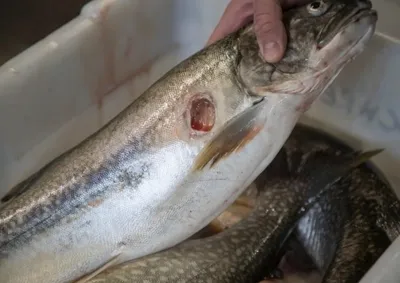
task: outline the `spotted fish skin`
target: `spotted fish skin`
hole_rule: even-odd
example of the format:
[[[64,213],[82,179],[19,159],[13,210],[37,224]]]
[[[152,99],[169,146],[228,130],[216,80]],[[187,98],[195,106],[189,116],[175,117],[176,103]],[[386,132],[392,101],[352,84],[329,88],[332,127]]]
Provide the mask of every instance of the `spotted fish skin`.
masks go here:
[[[392,241],[400,235],[400,202],[392,189],[384,179],[380,172],[371,164],[366,163],[350,170],[346,178],[348,189],[348,194],[342,194],[338,199],[332,198],[326,193],[300,220],[295,230],[294,234],[304,247],[319,269],[325,283],[341,282],[345,283],[358,282],[388,247]],[[342,156],[354,150],[349,146],[324,132],[307,126],[297,125],[285,144],[283,148],[288,152],[288,163],[297,168],[315,153],[324,152],[331,156]]]
[[[349,174],[349,192],[348,196],[349,208],[349,214],[344,220],[344,233],[339,242],[335,256],[323,280],[324,283],[344,282],[343,283],[359,282],[365,274],[373,265],[390,245],[394,239],[400,236],[399,230],[400,224],[400,202],[397,197],[387,183],[379,177],[377,173],[367,166],[361,166],[352,170]]]
[[[351,170],[349,177],[353,186],[350,187],[351,197],[363,197],[376,211],[376,216],[373,218],[376,226],[385,231],[390,240],[393,241],[400,235],[400,201],[393,189],[377,167],[368,162]],[[288,153],[288,163],[301,169],[301,164],[316,152],[325,152],[332,155],[340,155],[347,154],[355,150],[340,140],[330,135],[325,132],[306,125],[297,124],[283,147]]]
[[[357,196],[350,199],[350,217],[346,219],[344,227],[344,234],[339,242],[334,259],[326,273],[322,282],[327,283],[342,282],[344,283],[359,282],[365,274],[372,266],[389,246],[391,242],[386,233],[377,227],[375,222],[378,217],[376,210],[365,198]]]
[[[344,172],[341,168],[346,168],[347,162],[334,162],[336,157],[321,155],[317,155],[310,159],[299,174],[290,175],[284,159],[285,152],[281,151],[268,168],[257,180],[260,191],[256,206],[249,216],[229,229],[208,238],[188,241],[168,250],[109,268],[86,282],[96,283],[105,282],[115,283],[142,282],[175,282],[179,283],[194,282],[204,283],[209,282],[259,282],[268,270],[274,269],[276,265],[276,259],[280,248],[299,219],[315,201],[328,192],[333,191],[338,193],[342,192],[342,186],[338,186],[334,183]],[[353,155],[350,160],[358,157]]]

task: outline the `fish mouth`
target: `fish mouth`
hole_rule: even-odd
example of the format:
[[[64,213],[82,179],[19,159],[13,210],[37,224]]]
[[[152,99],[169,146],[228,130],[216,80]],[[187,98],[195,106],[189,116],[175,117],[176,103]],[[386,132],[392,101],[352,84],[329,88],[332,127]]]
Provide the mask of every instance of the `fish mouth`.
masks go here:
[[[344,19],[342,24],[340,25],[339,26],[339,32],[343,31],[345,28],[352,24],[356,23],[365,18],[370,18],[370,22],[373,23],[377,22],[378,16],[376,10],[374,10],[369,8],[365,8],[363,9],[357,10],[352,14]]]
[[[330,33],[329,40],[316,45],[317,54],[326,58],[320,61],[315,67],[318,71],[318,74],[337,68],[353,60],[364,48],[367,41],[371,38],[374,33],[378,16],[377,12],[371,8],[369,2],[366,2],[366,6],[355,9],[345,17],[340,20],[336,19],[335,27]]]
[[[319,34],[317,38],[317,49],[321,49],[328,45],[337,34],[341,33],[351,25],[356,24],[362,20],[368,18],[371,25],[376,23],[378,16],[376,10],[371,9],[372,5],[369,1],[361,5],[356,9],[354,9],[346,16],[342,18],[338,16],[331,19],[325,27]]]

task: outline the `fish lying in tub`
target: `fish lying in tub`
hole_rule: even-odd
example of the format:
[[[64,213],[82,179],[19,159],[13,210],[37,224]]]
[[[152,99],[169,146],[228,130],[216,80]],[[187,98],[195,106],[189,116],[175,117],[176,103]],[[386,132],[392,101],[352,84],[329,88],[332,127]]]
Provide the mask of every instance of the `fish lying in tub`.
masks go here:
[[[322,282],[328,283],[335,282],[347,283],[358,282],[389,246],[400,234],[400,202],[393,190],[374,168],[366,164],[351,170],[347,177],[349,194],[333,199],[326,196],[322,197],[299,222],[294,234],[316,265],[323,277]],[[286,152],[290,152],[288,159],[296,168],[296,164],[303,162],[300,157],[309,153],[321,151],[332,156],[338,156],[347,154],[353,150],[341,142],[321,132],[302,126],[297,126],[284,146]]]
[[[350,154],[347,158],[317,154],[308,159],[302,170],[296,174],[289,174],[287,166],[281,166],[281,160],[280,155],[276,158],[262,175],[262,181],[258,182],[260,191],[254,211],[245,219],[219,234],[207,238],[187,241],[171,249],[112,267],[89,279],[80,281],[94,283],[107,282],[112,283],[145,282],[149,283],[168,282],[184,283],[189,282],[207,283],[212,282],[241,282],[245,283],[258,282],[264,278],[264,274],[276,268],[276,258],[282,244],[300,217],[316,201],[326,194],[333,195],[347,194],[344,184],[336,185],[336,181],[346,174],[349,169],[355,166],[377,153],[372,151],[361,154]]]
[[[345,177],[346,193],[336,195],[324,194],[300,220],[291,234],[280,254],[279,274],[283,274],[283,278],[262,281],[265,283],[322,283],[339,282],[343,283],[358,282],[389,246],[400,234],[400,202],[392,189],[388,184],[372,166],[368,164],[350,170]],[[336,158],[354,152],[351,148],[330,135],[303,125],[297,125],[284,145],[282,149],[285,153],[284,164],[292,172],[296,173],[309,158],[315,153],[322,152],[330,158]],[[254,209],[254,201],[257,197],[257,188],[265,190],[262,186],[269,175],[265,173],[256,180],[256,185],[251,186],[243,196],[202,231],[201,237],[212,235],[230,227],[244,218]],[[267,168],[266,172],[272,169]]]
[[[362,51],[374,32],[377,16],[370,2],[358,0],[321,1],[286,11],[283,18],[288,34],[288,46],[285,57],[277,64],[267,64],[260,55],[257,41],[251,24],[193,55],[164,75],[140,97],[98,132],[52,162],[12,190],[5,205],[0,210],[0,283],[69,282],[101,267],[145,256],[178,244],[205,226],[231,204],[274,158],[291,132],[299,117],[330,84],[346,64]]]

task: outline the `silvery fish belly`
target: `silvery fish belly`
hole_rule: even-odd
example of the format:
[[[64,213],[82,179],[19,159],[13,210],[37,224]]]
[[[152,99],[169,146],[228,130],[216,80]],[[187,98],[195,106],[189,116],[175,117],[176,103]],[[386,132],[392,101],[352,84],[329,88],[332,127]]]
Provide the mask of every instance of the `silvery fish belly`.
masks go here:
[[[207,238],[188,241],[161,252],[113,266],[90,278],[85,278],[87,283],[134,283],[138,282],[155,283],[169,282],[180,283],[228,283],[258,283],[275,268],[280,248],[302,215],[317,201],[323,196],[332,192],[337,193],[345,193],[346,189],[336,185],[336,180],[340,180],[348,171],[376,155],[379,151],[373,151],[349,154],[346,158],[338,158],[323,154],[316,154],[305,163],[302,169],[292,175],[285,161],[286,153],[283,149],[277,156],[266,170],[262,172],[256,183],[259,193],[254,208],[247,217],[229,229]]]
[[[0,209],[0,283],[70,282],[105,265],[110,265],[144,256],[173,246],[193,235],[229,206],[273,159],[291,132],[299,117],[328,86],[347,63],[361,52],[373,33],[377,18],[369,2],[352,0],[334,1],[324,0],[286,11],[283,18],[288,32],[288,47],[285,57],[277,64],[268,64],[261,58],[252,24],[243,28],[186,59],[163,76],[135,101],[99,131],[40,170],[34,175],[10,191],[6,204]]]

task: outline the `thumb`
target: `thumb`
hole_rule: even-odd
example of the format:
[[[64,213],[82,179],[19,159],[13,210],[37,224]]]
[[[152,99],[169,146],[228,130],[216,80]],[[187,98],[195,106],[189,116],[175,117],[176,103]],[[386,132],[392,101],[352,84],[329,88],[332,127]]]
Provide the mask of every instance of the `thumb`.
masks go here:
[[[285,28],[282,21],[282,9],[279,0],[253,0],[254,10],[254,25],[255,31],[262,55],[264,56],[265,60],[271,63],[276,63],[282,58],[285,50],[286,49],[287,39]]]

